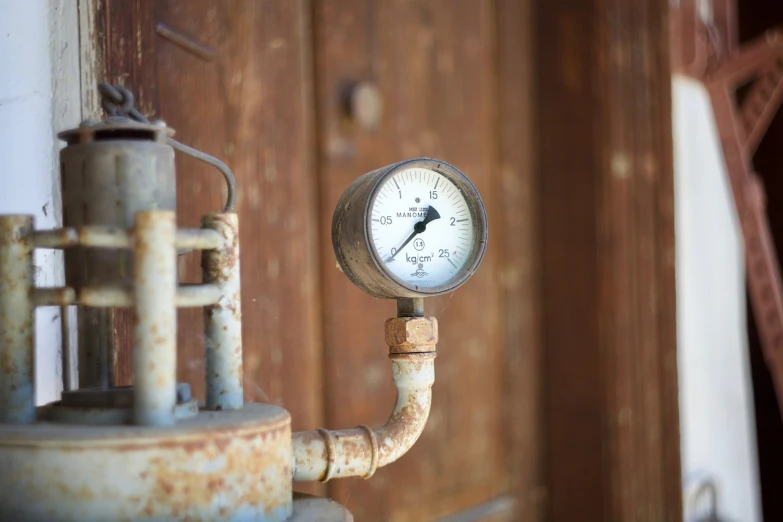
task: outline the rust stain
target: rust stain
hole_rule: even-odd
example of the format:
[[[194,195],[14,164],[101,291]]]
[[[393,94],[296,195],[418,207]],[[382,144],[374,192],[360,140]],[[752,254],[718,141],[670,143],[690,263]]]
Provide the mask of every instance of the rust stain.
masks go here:
[[[434,352],[438,339],[438,327],[436,318],[408,317],[396,317],[387,320],[385,324],[385,336],[386,342],[390,349],[390,353],[425,353]]]

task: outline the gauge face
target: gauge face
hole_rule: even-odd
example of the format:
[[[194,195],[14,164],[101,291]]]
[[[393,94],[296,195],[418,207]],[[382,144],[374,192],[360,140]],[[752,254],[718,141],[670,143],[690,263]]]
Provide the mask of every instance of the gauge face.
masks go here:
[[[410,288],[421,290],[443,287],[460,275],[470,261],[475,245],[475,221],[465,196],[457,186],[445,176],[433,170],[422,167],[412,167],[397,171],[385,179],[378,188],[371,206],[370,219],[371,241],[377,255],[377,260],[391,275]]]
[[[467,177],[454,167],[444,162],[428,158],[416,158],[385,167],[359,177],[347,188],[338,202],[332,222],[332,242],[340,268],[359,287],[375,297],[390,298],[435,296],[452,291],[467,281],[479,266],[486,248],[487,232],[486,214],[479,194]]]

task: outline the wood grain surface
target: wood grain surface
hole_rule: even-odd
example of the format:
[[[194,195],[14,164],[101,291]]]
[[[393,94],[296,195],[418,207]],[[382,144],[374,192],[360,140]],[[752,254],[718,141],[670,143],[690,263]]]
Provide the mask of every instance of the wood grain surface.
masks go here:
[[[97,29],[107,80],[131,87],[144,114],[165,120],[183,142],[223,159],[234,169],[239,187],[246,399],[281,404],[292,413],[294,429],[338,428],[383,424],[395,404],[382,323],[396,313],[395,302],[372,299],[353,286],[336,265],[329,236],[332,211],[341,192],[360,174],[405,158],[427,155],[453,163],[474,181],[489,211],[489,249],[478,274],[452,295],[426,300],[426,313],[439,318],[440,338],[432,414],[420,441],[400,461],[378,471],[374,477],[298,486],[300,490],[331,496],[348,507],[359,521],[496,520],[554,521],[593,520],[680,520],[680,504],[675,339],[673,208],[666,2],[490,0],[159,0],[99,0]],[[189,158],[177,157],[179,226],[198,226],[199,215],[220,209],[226,193],[218,172]],[[179,314],[179,376],[203,396],[203,342],[201,313],[190,309]],[[346,91],[360,84],[377,86],[383,106],[375,129],[354,120],[345,105]],[[116,373],[120,382],[131,381],[127,315],[116,313]],[[180,281],[200,280],[199,258],[190,253],[180,259]]]

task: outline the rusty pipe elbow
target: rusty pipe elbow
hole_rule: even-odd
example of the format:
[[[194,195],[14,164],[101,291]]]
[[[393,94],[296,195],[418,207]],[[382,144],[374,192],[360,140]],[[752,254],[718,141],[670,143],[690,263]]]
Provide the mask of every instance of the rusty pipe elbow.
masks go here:
[[[419,438],[426,424],[430,411],[434,378],[434,360],[437,352],[433,351],[424,353],[391,354],[394,382],[397,389],[397,398],[395,407],[389,419],[382,427],[375,431],[365,426],[349,430],[331,431],[322,429],[292,434],[293,481],[307,481],[318,480],[325,482],[333,478],[360,476],[367,478],[373,475],[376,469],[395,461],[405,454]]]

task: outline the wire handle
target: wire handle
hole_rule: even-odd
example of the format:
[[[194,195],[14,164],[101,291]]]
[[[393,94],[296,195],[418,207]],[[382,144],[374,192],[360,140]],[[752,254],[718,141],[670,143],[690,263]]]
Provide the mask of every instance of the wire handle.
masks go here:
[[[149,120],[134,107],[134,96],[128,89],[122,86],[113,86],[102,81],[98,86],[98,90],[102,98],[102,107],[107,114],[112,117],[125,117],[143,123],[150,124]],[[227,197],[224,212],[232,212],[236,202],[236,180],[231,170],[225,163],[214,157],[168,137],[168,142],[174,149],[214,167],[222,173],[227,186]]]

